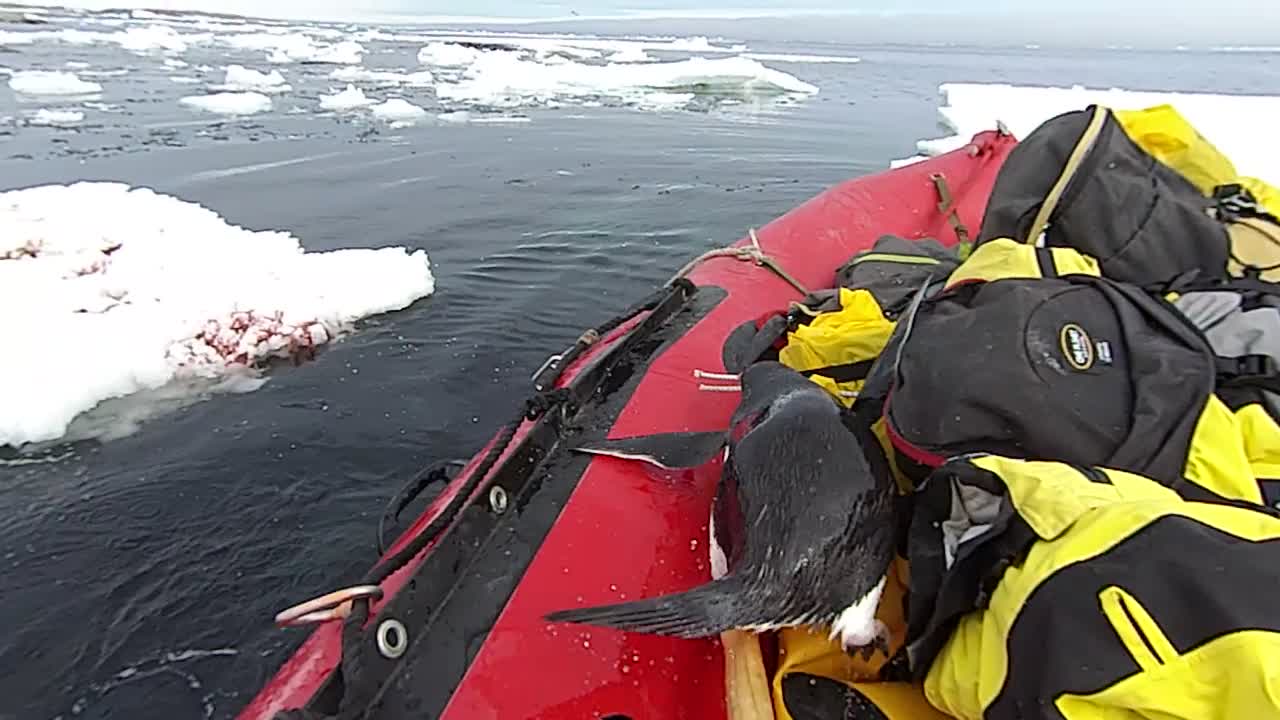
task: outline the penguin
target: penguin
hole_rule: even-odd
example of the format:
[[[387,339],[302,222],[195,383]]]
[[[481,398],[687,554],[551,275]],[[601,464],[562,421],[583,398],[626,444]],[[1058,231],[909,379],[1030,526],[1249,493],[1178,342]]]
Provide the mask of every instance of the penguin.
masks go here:
[[[875,616],[895,549],[895,491],[888,473],[873,471],[861,443],[876,442],[868,430],[861,440],[845,422],[841,406],[823,389],[779,362],[763,361],[749,366],[742,375],[742,398],[726,432],[663,434],[619,439],[578,447],[578,451],[646,462],[666,468],[697,467],[723,449],[725,460],[708,521],[712,580],[691,590],[632,602],[556,611],[545,616],[548,621],[585,624],[686,638],[708,637],[730,630],[767,631],[796,626],[829,626],[831,639],[838,636],[846,652],[860,651],[868,659],[877,648],[888,654],[888,629]]]

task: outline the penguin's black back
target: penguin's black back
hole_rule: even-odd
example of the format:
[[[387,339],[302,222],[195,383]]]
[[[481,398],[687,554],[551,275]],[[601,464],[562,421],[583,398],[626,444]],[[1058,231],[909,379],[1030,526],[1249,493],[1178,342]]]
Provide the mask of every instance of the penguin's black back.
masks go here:
[[[724,482],[733,485],[740,509],[744,547],[731,573],[742,577],[754,598],[752,603],[783,608],[783,616],[773,619],[780,624],[801,620],[824,623],[880,581],[891,554],[893,541],[892,490],[888,478],[874,476],[856,436],[844,424],[839,406],[824,390],[790,369],[764,368],[761,373],[744,375],[744,389],[758,381],[765,384],[749,391],[760,398],[766,390],[780,389],[733,447]]]

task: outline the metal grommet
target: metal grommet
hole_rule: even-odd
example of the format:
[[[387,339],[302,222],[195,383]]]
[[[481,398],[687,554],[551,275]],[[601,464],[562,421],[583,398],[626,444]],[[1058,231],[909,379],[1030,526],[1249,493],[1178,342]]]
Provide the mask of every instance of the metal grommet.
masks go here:
[[[494,484],[489,491],[489,501],[491,509],[496,514],[503,514],[508,506],[508,496],[504,489],[500,486]]]
[[[408,636],[407,631],[403,623],[395,619],[386,619],[377,626],[376,639],[378,650],[383,657],[394,660],[402,656],[408,647]]]

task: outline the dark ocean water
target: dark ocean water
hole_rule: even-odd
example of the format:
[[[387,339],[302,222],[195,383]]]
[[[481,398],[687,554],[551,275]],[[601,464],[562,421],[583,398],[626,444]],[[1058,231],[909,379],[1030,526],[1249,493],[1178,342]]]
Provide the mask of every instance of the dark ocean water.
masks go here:
[[[76,132],[22,127],[0,133],[0,189],[80,179],[109,179],[144,185],[214,208],[236,225],[291,230],[312,250],[400,244],[429,251],[437,293],[401,312],[372,319],[310,363],[278,372],[257,392],[208,400],[150,422],[132,436],[104,443],[81,443],[60,461],[0,467],[0,605],[6,630],[0,634],[0,717],[227,718],[235,714],[306,634],[274,629],[270,618],[281,608],[356,579],[374,559],[374,530],[384,502],[414,470],[433,459],[471,455],[529,391],[529,375],[547,355],[645,294],[693,254],[734,240],[840,180],[884,168],[891,159],[913,154],[916,139],[938,135],[938,84],[975,81],[1280,94],[1280,55],[789,44],[775,48],[755,43],[754,51],[858,55],[860,65],[772,64],[822,88],[820,94],[792,106],[660,113],[605,106],[527,110],[528,124],[444,125],[377,133],[331,118],[280,114],[218,125],[147,97],[163,80],[130,73],[139,99],[118,119]],[[129,57],[117,49],[44,46],[19,52],[32,63]],[[0,91],[0,116],[12,109],[7,91]]]

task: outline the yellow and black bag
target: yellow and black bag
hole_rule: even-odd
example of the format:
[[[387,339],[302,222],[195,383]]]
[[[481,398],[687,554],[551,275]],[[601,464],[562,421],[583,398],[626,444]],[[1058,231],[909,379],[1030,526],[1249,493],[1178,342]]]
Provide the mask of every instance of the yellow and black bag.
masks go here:
[[[957,719],[1065,720],[1253,718],[1280,717],[1280,605],[1280,520],[1275,512],[1249,503],[1203,503],[1189,501],[1153,479],[1112,469],[976,455],[953,459],[936,470],[918,491],[909,542],[911,573],[907,641],[908,664],[935,708]]]
[[[1233,165],[1168,106],[1116,113],[1096,105],[1084,110],[1066,113],[1046,121],[1019,143],[1002,166],[990,196],[976,246],[1005,237],[1037,246],[1074,248],[1098,259],[1105,277],[1145,286],[1166,283],[1190,272],[1216,278],[1251,276],[1280,281],[1280,226],[1268,206],[1277,203],[1275,190],[1257,179],[1236,177]]]

